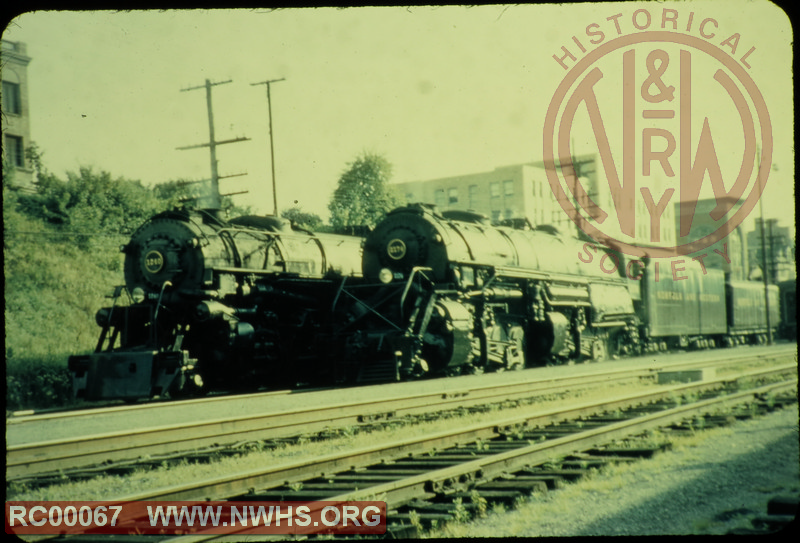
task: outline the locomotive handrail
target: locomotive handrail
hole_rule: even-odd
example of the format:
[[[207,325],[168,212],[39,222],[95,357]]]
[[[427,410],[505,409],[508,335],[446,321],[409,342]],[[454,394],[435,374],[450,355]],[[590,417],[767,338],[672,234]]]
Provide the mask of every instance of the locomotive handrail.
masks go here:
[[[422,272],[427,271],[434,271],[429,267],[414,267],[412,269],[403,292],[401,296],[400,303],[400,310],[401,320],[403,317],[403,306],[404,306],[406,297],[411,287],[412,281],[415,275],[418,271],[424,277],[432,284],[435,282]]]
[[[171,282],[167,280],[163,283],[156,306],[155,312],[153,320],[154,325],[156,324],[159,311],[162,302],[163,294],[165,290],[168,286],[172,286]],[[155,330],[155,325],[154,328]]]

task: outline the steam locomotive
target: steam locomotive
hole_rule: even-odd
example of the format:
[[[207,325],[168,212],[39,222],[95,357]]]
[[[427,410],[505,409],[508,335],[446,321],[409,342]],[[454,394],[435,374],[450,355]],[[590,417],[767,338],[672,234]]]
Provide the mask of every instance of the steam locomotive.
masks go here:
[[[300,383],[332,384],[388,381],[434,375],[450,375],[519,369],[529,366],[587,360],[682,347],[702,348],[764,341],[768,329],[762,287],[752,283],[730,281],[720,270],[687,271],[685,281],[660,280],[648,259],[630,259],[603,246],[594,247],[595,257],[614,263],[609,267],[587,266],[580,256],[586,251],[585,242],[562,234],[552,226],[493,227],[483,215],[454,211],[439,212],[433,205],[414,204],[390,212],[365,238],[310,233],[273,217],[242,217],[226,221],[213,211],[176,210],[156,215],[137,230],[124,248],[126,285],[116,288],[114,306],[100,310],[96,318],[102,330],[95,353],[69,358],[76,395],[88,399],[133,399],[158,395],[181,396],[215,390],[245,390],[260,387],[290,387]],[[778,327],[778,289],[770,286],[770,327]],[[124,293],[130,298],[127,306],[119,303]]]
[[[336,315],[330,310],[343,281],[361,278],[361,238],[316,234],[290,225],[289,221],[273,217],[246,216],[226,221],[214,210],[174,210],[155,215],[134,232],[129,243],[121,248],[125,256],[125,285],[115,288],[113,306],[101,309],[95,318],[102,331],[94,354],[69,357],[75,395],[89,399],[112,398],[131,399],[169,394],[173,396],[201,393],[210,389],[244,390],[264,386],[287,386],[295,376],[291,370],[318,351],[318,331],[330,329]]]

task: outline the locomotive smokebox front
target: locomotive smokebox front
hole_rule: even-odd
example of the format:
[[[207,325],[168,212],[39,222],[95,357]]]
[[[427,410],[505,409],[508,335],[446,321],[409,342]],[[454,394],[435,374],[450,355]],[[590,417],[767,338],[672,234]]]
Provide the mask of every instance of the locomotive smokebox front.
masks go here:
[[[428,215],[432,212],[420,205],[412,205],[389,213],[383,221],[368,236],[364,244],[363,273],[365,277],[382,280],[384,282],[407,279],[413,268],[419,267],[432,269],[435,280],[447,282],[448,262],[447,244],[445,239],[446,233],[437,228],[438,221],[431,221]]]
[[[188,213],[167,212],[155,216],[139,228],[133,235],[128,245],[122,247],[125,254],[125,273],[126,283],[130,291],[138,287],[151,294],[160,292],[164,284],[168,282],[176,288],[200,288],[203,283],[206,265],[204,251],[198,240],[203,238],[204,234],[201,220],[193,220]]]

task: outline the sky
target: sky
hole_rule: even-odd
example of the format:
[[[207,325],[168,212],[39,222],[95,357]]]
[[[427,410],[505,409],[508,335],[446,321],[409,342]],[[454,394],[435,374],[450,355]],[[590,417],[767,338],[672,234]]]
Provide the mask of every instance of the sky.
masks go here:
[[[425,7],[321,8],[271,10],[193,10],[114,12],[39,11],[21,14],[5,29],[2,39],[27,43],[32,138],[44,152],[44,164],[58,176],[86,165],[150,185],[177,179],[204,179],[210,176],[208,149],[176,150],[209,141],[205,90],[181,90],[211,82],[230,82],[212,87],[216,140],[247,137],[251,140],[217,147],[219,175],[248,174],[221,180],[221,192],[249,191],[234,200],[264,214],[273,210],[266,88],[251,83],[284,78],[271,86],[275,171],[279,209],[295,206],[327,218],[327,205],[341,174],[363,151],[383,154],[393,166],[393,182],[415,181],[487,171],[500,166],[542,160],[543,128],[548,107],[566,72],[553,57],[565,45],[579,55],[573,36],[590,49],[586,27],[593,23],[610,38],[616,36],[615,20],[622,34],[636,33],[631,14],[643,8],[657,21],[665,8],[676,9],[681,26],[694,19],[691,34],[698,36],[700,20],[714,18],[716,38],[706,40],[715,45],[736,32],[740,37],[737,58],[753,46],[748,72],[764,96],[773,126],[774,147],[773,166],[763,199],[766,214],[794,226],[793,111],[791,24],[781,9],[765,0],[704,1]],[[578,152],[591,151],[592,140],[578,135]],[[720,135],[730,130],[718,123]]]

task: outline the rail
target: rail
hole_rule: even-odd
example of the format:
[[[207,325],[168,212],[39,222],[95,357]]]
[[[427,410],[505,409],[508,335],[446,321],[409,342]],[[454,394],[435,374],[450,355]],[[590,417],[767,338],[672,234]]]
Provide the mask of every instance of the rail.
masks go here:
[[[310,395],[308,403],[314,407],[267,412],[252,413],[247,406],[247,398],[243,398],[242,415],[187,422],[25,443],[14,443],[12,432],[7,435],[7,480],[37,477],[43,474],[114,462],[134,461],[138,458],[169,454],[249,441],[269,440],[303,435],[370,422],[394,420],[410,415],[450,410],[500,402],[512,402],[549,394],[565,393],[577,388],[652,377],[657,371],[713,367],[753,360],[753,353],[740,356],[693,362],[679,362],[657,366],[595,371],[578,375],[541,379],[532,374],[524,382],[454,388],[448,390],[325,405],[319,405]],[[760,361],[775,360],[790,355],[795,351],[785,349],[759,355]],[[193,401],[191,406],[198,413],[200,406],[215,406],[218,399]],[[269,397],[279,400],[287,395],[286,391],[255,396],[253,400]],[[796,364],[786,364],[773,371],[784,372],[796,371]],[[130,408],[136,413],[153,409],[149,404]],[[68,414],[59,414],[54,418],[63,424],[69,419]],[[129,410],[113,411],[121,415]],[[87,413],[79,413],[76,417],[86,417]],[[157,404],[168,408],[170,404]],[[37,423],[33,418],[28,424]],[[52,415],[41,419],[53,419]]]

